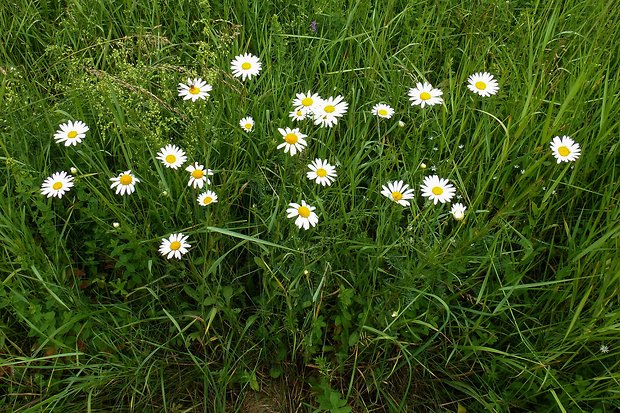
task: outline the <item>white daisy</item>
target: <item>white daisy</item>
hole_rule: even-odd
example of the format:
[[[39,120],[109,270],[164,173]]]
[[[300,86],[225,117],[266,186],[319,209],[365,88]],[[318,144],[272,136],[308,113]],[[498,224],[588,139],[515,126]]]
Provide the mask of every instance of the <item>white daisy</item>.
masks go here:
[[[66,146],[76,145],[81,142],[85,137],[85,133],[90,129],[84,122],[80,121],[67,121],[69,122],[60,125],[54,136],[56,143],[60,143],[64,142],[65,147]]]
[[[198,204],[202,206],[206,206],[217,202],[218,198],[216,194],[212,191],[209,190],[199,195],[197,199]]]
[[[125,194],[130,195],[135,191],[135,183],[139,183],[141,181],[132,174],[131,175],[131,170],[128,170],[118,175],[120,176],[113,178],[109,178],[112,182],[111,189],[116,188],[116,194],[125,195]]]
[[[499,89],[497,82],[492,75],[486,72],[479,72],[472,75],[468,77],[468,88],[473,92],[485,97],[496,94]]]
[[[452,205],[452,207],[450,213],[453,215],[454,219],[459,220],[459,221],[464,219],[464,214],[467,207],[460,203],[456,203]]]
[[[190,178],[187,186],[192,186],[192,184],[194,188],[202,188],[205,183],[210,184],[211,182],[207,177],[213,175],[213,171],[209,169],[205,169],[204,166],[199,164],[196,161],[193,165],[189,165],[185,170],[190,172]]]
[[[294,156],[297,152],[301,152],[307,145],[306,139],[307,135],[301,133],[298,128],[291,129],[287,127],[286,129],[278,128],[279,133],[281,134],[285,142],[277,146],[277,150],[283,148],[285,153],[289,152],[291,156]]]
[[[161,160],[163,164],[169,168],[176,169],[182,165],[187,159],[183,150],[174,145],[169,144],[164,147],[160,149],[156,158]]]
[[[242,118],[239,123],[241,127],[242,128],[243,128],[245,132],[249,132],[248,133],[252,131],[254,126],[254,121],[252,117],[248,116],[243,118]]]
[[[236,56],[231,62],[231,69],[235,77],[241,77],[244,81],[258,75],[261,69],[261,64],[259,58],[251,54],[247,53],[245,54]]]
[[[422,109],[427,105],[431,106],[443,103],[443,98],[439,97],[444,93],[440,90],[432,87],[431,83],[423,82],[425,83],[418,82],[415,88],[411,88],[408,93],[410,101],[412,105],[419,105]]]
[[[310,171],[306,173],[308,179],[316,181],[317,184],[326,185],[331,185],[337,175],[334,166],[330,165],[326,160],[322,160],[318,158],[308,165]]]
[[[73,181],[74,177],[66,172],[64,171],[53,173],[51,177],[46,178],[42,184],[41,189],[41,195],[47,195],[48,198],[55,196],[60,198],[73,187],[74,183]]]
[[[309,229],[311,225],[314,227],[318,222],[318,217],[315,212],[313,212],[316,208],[307,204],[302,199],[301,205],[296,203],[289,203],[289,207],[286,212],[288,213],[287,218],[291,218],[296,217],[295,224],[300,228]]]
[[[409,188],[409,185],[400,180],[401,181],[388,182],[387,186],[383,185],[381,193],[395,202],[405,207],[410,205],[408,199],[414,199],[414,190]]]
[[[177,234],[171,234],[169,239],[163,238],[161,243],[159,249],[160,254],[164,256],[168,259],[174,258],[181,259],[182,255],[186,254],[191,246],[190,244],[186,242],[189,236],[185,236],[182,232]]]
[[[178,96],[182,96],[185,101],[190,99],[194,102],[199,99],[205,99],[209,96],[209,92],[212,90],[212,86],[208,84],[200,78],[193,78],[195,79],[188,78],[188,84],[179,83],[178,88]]]
[[[385,118],[387,119],[391,118],[394,112],[394,109],[390,106],[389,105],[380,103],[381,104],[376,104],[372,109],[372,114],[381,118]]]
[[[580,155],[581,150],[579,144],[573,141],[570,137],[566,136],[562,136],[562,138],[556,136],[551,143],[551,148],[553,155],[556,159],[557,163],[575,161]]]
[[[305,109],[296,109],[289,113],[289,117],[293,120],[296,121],[300,121],[306,119],[308,111]]]
[[[320,96],[316,93],[312,94],[309,90],[307,93],[297,93],[296,97],[293,101],[293,107],[297,110],[303,110],[307,113],[311,113],[312,107],[322,100]]]
[[[338,95],[336,98],[330,97],[327,99],[318,101],[312,108],[315,125],[320,125],[323,127],[331,127],[336,124],[337,124],[338,118],[342,117],[346,112],[348,108],[348,103],[344,101],[342,96]]]
[[[430,176],[426,176],[421,186],[422,196],[427,197],[433,200],[434,204],[449,202],[455,193],[455,187],[446,179],[442,179],[435,175]]]

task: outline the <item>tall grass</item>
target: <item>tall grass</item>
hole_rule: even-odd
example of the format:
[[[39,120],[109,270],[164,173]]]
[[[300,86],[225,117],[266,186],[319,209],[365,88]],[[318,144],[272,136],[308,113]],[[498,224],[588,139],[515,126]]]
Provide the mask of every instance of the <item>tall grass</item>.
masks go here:
[[[0,7],[0,148],[2,183],[0,202],[0,410],[16,412],[181,411],[466,411],[609,412],[618,410],[620,238],[618,130],[620,110],[619,12],[612,2],[542,1],[345,2],[145,1],[138,2],[70,1],[61,3],[18,0]],[[300,125],[310,145],[296,158],[278,151],[278,128],[294,125],[288,116],[295,93],[311,90],[326,96],[344,95],[350,110],[334,129],[321,129],[307,122]],[[189,158],[215,170],[212,186],[220,201],[206,209],[196,205],[197,191],[187,186],[186,172],[167,169],[156,159],[158,149],[169,142],[185,148]],[[420,196],[419,186],[429,173],[450,179],[468,210],[462,223],[452,219],[447,205],[434,205]],[[40,185],[52,172],[77,168],[75,187],[60,200],[40,196]],[[410,105],[406,92],[419,81],[427,81],[444,91],[445,105],[421,109]],[[230,60],[245,51],[259,55],[264,67],[259,77],[243,83],[231,76]],[[163,259],[156,250],[162,237],[179,231],[190,236],[191,250],[181,261]],[[65,148],[51,139],[60,122],[82,120],[91,128],[82,144]],[[317,207],[319,225],[305,232],[286,218],[287,204],[304,200]],[[582,145],[582,155],[576,162],[557,164],[548,146],[556,135],[569,135]],[[308,163],[319,156],[337,165],[338,178],[331,187],[318,186],[305,178]],[[177,98],[177,84],[198,75],[215,87],[208,100],[191,103]],[[498,95],[481,99],[466,89],[468,75],[481,71],[493,73],[501,85]],[[417,190],[411,207],[403,208],[380,194],[382,185],[401,178]],[[130,168],[142,181],[128,198],[115,195],[108,179]],[[378,102],[389,103],[397,112],[391,120],[377,120],[369,111]],[[248,114],[256,119],[255,131],[246,135],[237,121]]]

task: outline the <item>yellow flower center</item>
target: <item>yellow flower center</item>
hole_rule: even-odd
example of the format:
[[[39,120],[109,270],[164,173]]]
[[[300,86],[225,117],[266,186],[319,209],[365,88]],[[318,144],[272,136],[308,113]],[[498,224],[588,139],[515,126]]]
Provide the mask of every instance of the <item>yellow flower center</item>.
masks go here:
[[[335,107],[332,105],[327,105],[324,109],[325,112],[327,113],[331,113],[335,111]]]
[[[312,105],[313,103],[313,99],[309,97],[305,97],[301,102],[302,105],[308,107]]]
[[[62,188],[63,186],[62,182],[55,182],[52,187],[54,190],[58,190]]]
[[[195,179],[201,179],[204,175],[205,174],[203,170],[201,169],[195,169],[195,170],[191,172],[191,176]]]
[[[193,95],[199,94],[200,93],[200,89],[194,85],[192,85],[189,89],[189,93]]]
[[[420,94],[420,99],[425,101],[430,99],[431,98],[431,94],[428,92],[425,91]]]
[[[242,69],[245,70],[249,70],[251,68],[251,64],[248,62],[244,62],[241,66]]]
[[[432,193],[435,195],[439,196],[443,194],[444,190],[442,187],[436,186],[432,188]]]
[[[78,134],[77,131],[73,131],[75,130],[71,131],[67,134],[67,137],[70,139],[76,138]]]
[[[166,162],[171,164],[176,162],[176,157],[172,154],[170,154],[165,157]]]
[[[246,123],[244,126],[245,129],[248,130],[252,129],[252,126],[254,126],[250,123]]]
[[[170,243],[170,249],[175,251],[180,249],[181,245],[182,244],[178,241],[174,241]]]
[[[293,144],[297,143],[298,139],[297,135],[293,133],[289,133],[284,138],[287,143],[292,145]]]
[[[317,176],[322,178],[327,176],[327,171],[323,168],[319,168],[318,170],[317,168],[316,174]]]
[[[398,191],[395,191],[391,194],[394,201],[399,201],[403,198],[403,194],[402,193]]]
[[[133,179],[130,174],[125,174],[121,176],[119,180],[120,184],[125,185],[129,185],[132,183]]]
[[[303,112],[299,110],[296,112],[296,114],[298,117],[302,117],[303,116]]]
[[[481,81],[477,81],[475,84],[475,87],[480,90],[485,90],[487,86],[485,82]]]
[[[310,209],[306,206],[300,206],[298,209],[298,215],[304,218],[308,218],[309,217],[311,213]]]
[[[558,148],[558,152],[561,156],[565,157],[569,155],[571,153],[569,148],[565,146],[562,146]]]
[[[387,116],[388,112],[386,109],[379,109],[378,112],[379,115],[382,116]]]
[[[213,198],[209,196],[206,196],[203,201],[203,204],[208,205],[213,201]]]

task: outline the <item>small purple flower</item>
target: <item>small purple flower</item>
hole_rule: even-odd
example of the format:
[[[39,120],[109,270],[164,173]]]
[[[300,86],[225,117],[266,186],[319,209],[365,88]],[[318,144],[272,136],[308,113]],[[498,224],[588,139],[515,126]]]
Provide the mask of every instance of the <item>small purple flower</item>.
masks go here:
[[[314,20],[310,23],[310,27],[313,32],[317,32],[317,26],[316,28],[317,23],[316,20]]]

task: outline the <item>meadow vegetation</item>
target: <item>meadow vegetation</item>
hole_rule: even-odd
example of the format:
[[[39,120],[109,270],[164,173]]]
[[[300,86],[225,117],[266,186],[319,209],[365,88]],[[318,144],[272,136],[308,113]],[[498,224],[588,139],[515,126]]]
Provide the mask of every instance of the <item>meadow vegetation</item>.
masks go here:
[[[12,0],[0,5],[0,411],[12,412],[443,412],[611,412],[620,410],[620,182],[619,178],[620,10],[612,1],[499,0],[387,1],[205,1]],[[296,123],[288,117],[295,94],[310,90],[324,97],[342,95],[349,109],[333,128],[321,128],[308,121]],[[201,208],[183,170],[166,169],[156,155],[168,143],[184,148],[188,158],[214,170],[209,187],[219,202]],[[449,204],[433,204],[419,193],[424,177],[433,174],[449,179],[467,210],[461,222],[451,217]],[[408,90],[424,80],[443,91],[444,104],[422,108],[410,105]],[[61,199],[40,194],[45,177],[74,168],[75,185]],[[56,143],[53,137],[60,123],[80,119],[90,128],[84,140],[74,147]],[[304,231],[286,216],[289,203],[303,200],[316,207],[319,224]],[[244,82],[231,74],[231,59],[248,52],[261,59],[261,74]],[[297,127],[308,136],[308,148],[293,157],[277,148],[284,127]],[[338,172],[334,183],[326,187],[306,179],[307,165],[316,158],[328,159]],[[162,238],[182,231],[192,246],[181,259],[166,259],[157,252]],[[549,147],[553,137],[567,135],[582,146],[576,161],[557,163]],[[178,97],[177,85],[197,76],[214,87],[207,99],[190,102]],[[482,98],[466,88],[469,75],[489,71],[499,83],[498,94]],[[383,184],[402,179],[416,191],[406,208],[381,195]],[[117,195],[109,180],[130,169],[140,180],[132,195]],[[390,119],[379,119],[370,112],[376,103],[390,104],[396,112]],[[247,134],[238,123],[244,116],[253,116],[255,127]]]

